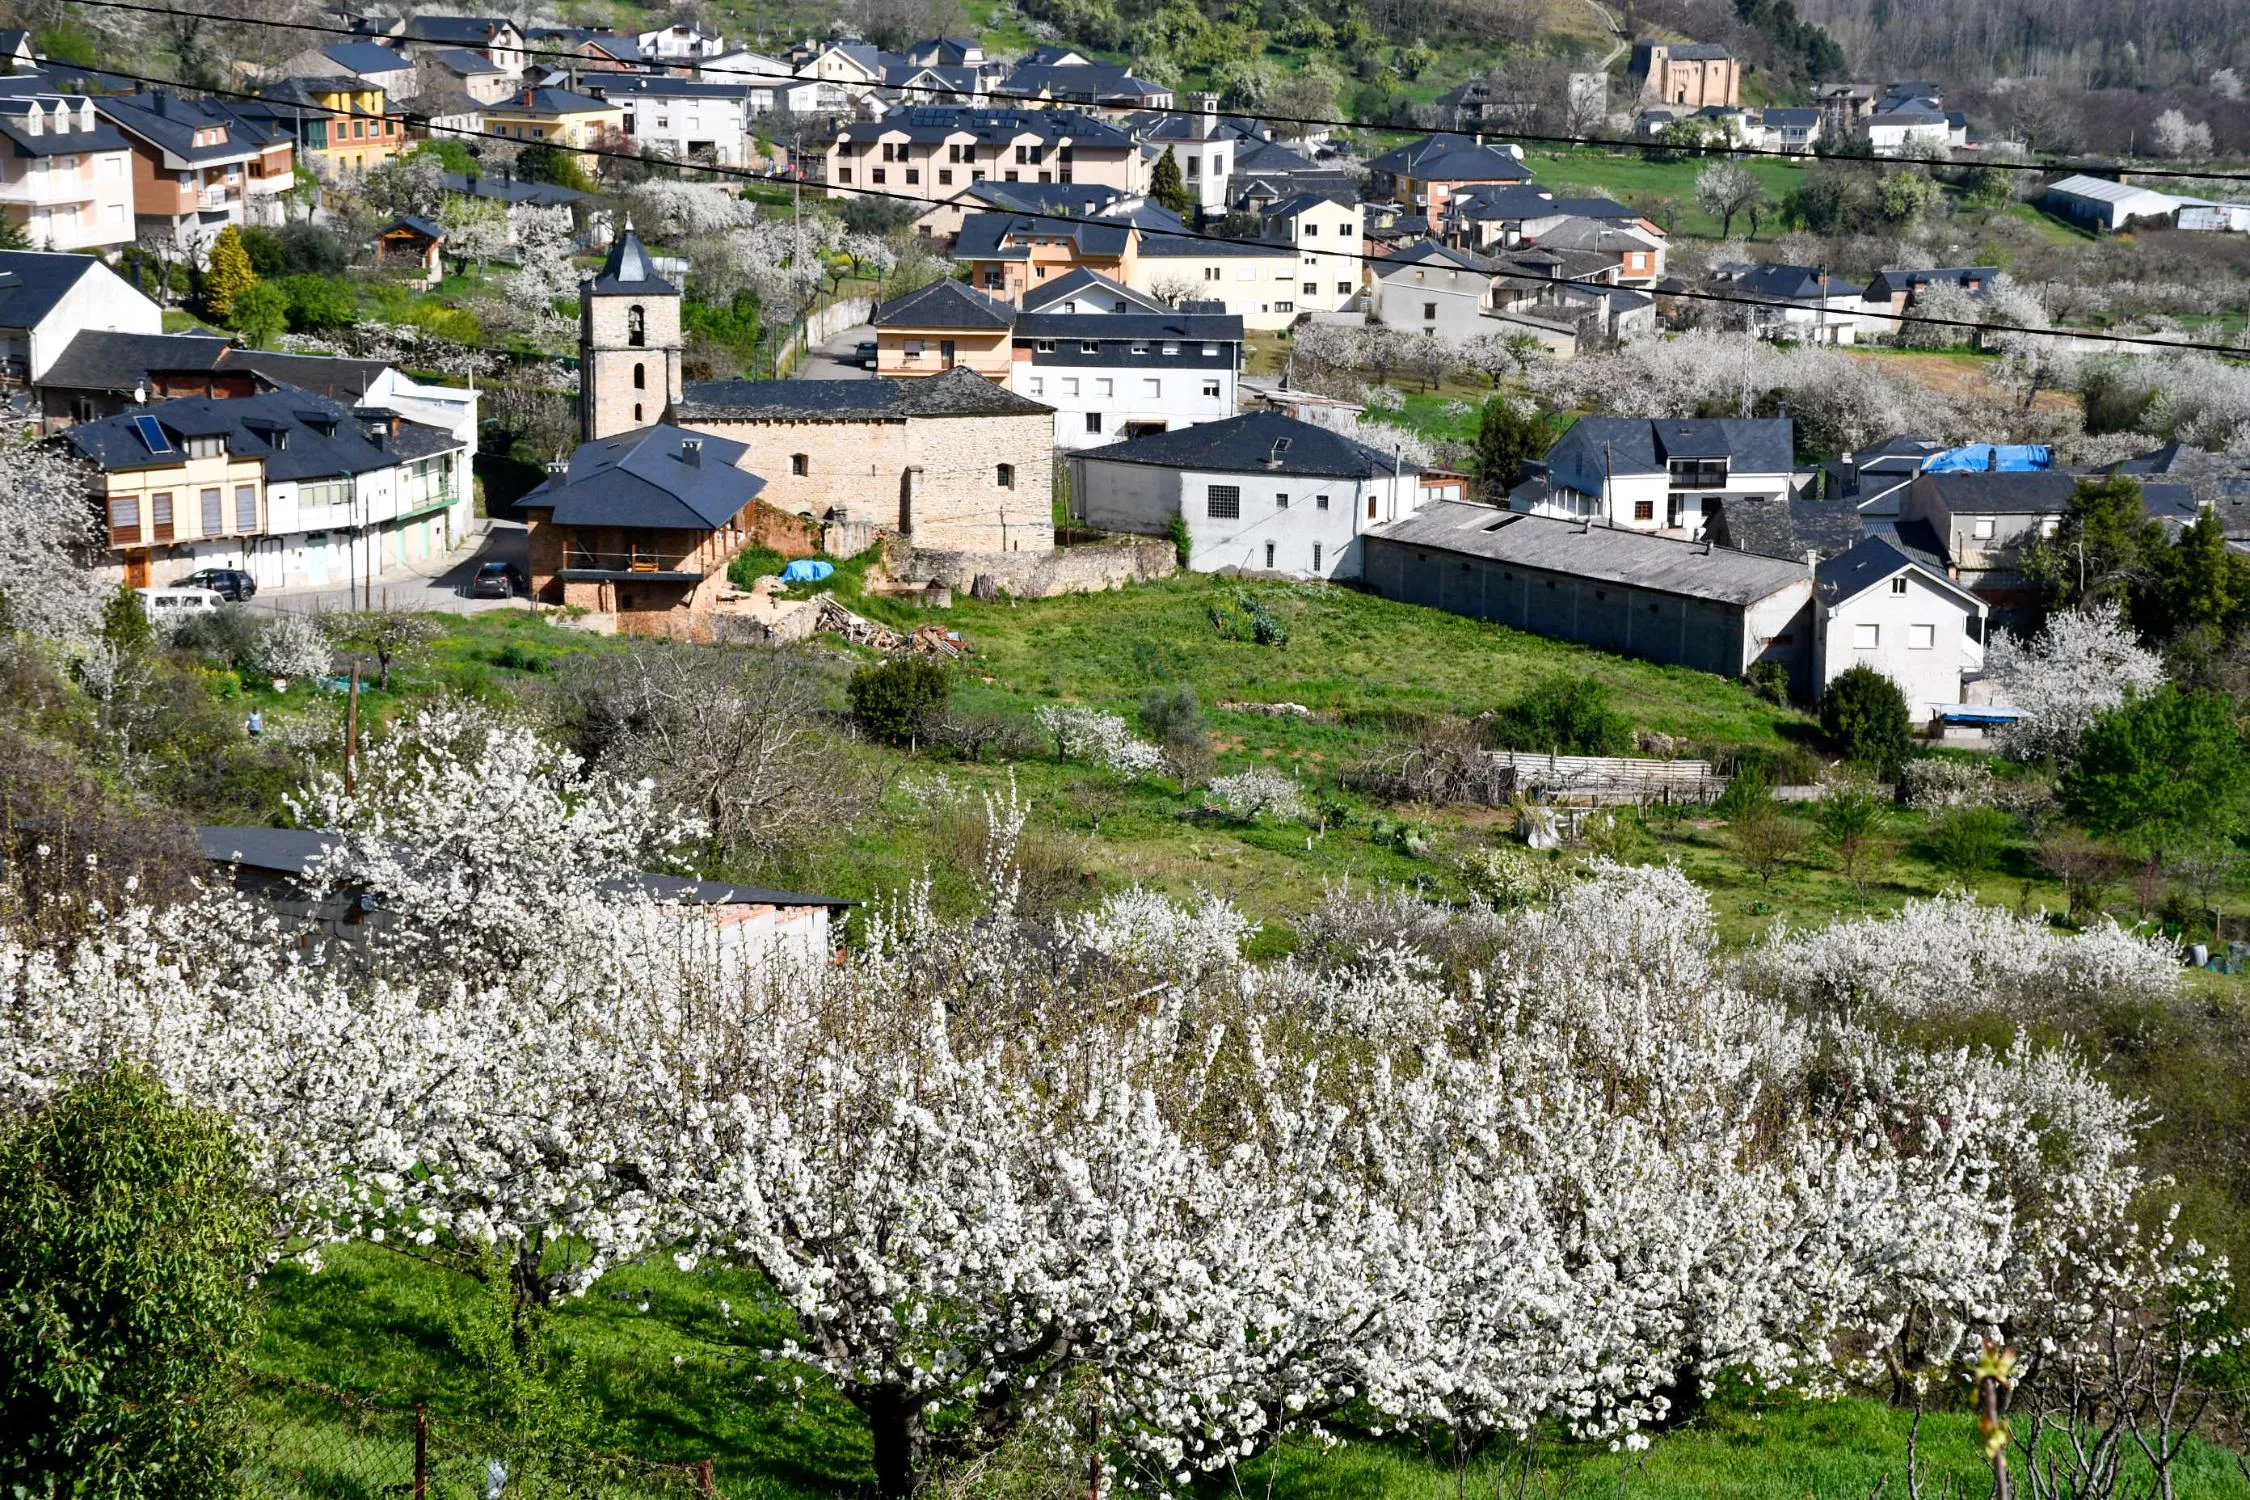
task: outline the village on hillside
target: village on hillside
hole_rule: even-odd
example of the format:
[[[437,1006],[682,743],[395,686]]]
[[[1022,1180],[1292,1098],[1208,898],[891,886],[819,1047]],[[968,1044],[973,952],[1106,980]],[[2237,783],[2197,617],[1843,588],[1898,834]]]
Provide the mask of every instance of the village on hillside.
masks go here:
[[[2230,1268],[2250,1253],[2250,1024],[2250,119],[2233,21],[2024,23],[2013,59],[1896,41],[1905,20],[1783,0],[1212,9],[1124,0],[861,1],[815,25],[788,4],[544,4],[503,14],[59,0],[0,12],[0,644],[0,1486],[24,1497],[1011,1497],[1613,1494],[1638,1500],[2250,1496],[2250,1317]]]

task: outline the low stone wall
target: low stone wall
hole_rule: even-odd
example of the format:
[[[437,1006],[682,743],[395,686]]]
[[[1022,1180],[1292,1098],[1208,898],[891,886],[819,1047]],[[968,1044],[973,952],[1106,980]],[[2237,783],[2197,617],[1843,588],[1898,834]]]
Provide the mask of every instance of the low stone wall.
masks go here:
[[[1176,548],[1168,538],[1118,537],[1103,541],[1043,551],[1004,552],[902,548],[888,558],[888,570],[894,579],[915,584],[939,583],[961,593],[971,592],[980,577],[989,578],[995,590],[1020,598],[1046,598],[1065,594],[1104,591],[1134,582],[1169,577],[1177,571]]]

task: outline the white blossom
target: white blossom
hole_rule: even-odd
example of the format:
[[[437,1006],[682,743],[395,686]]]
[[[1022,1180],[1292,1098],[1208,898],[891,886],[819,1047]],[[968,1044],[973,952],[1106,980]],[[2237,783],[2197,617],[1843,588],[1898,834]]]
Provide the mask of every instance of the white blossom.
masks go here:
[[[1241,772],[1214,778],[1209,786],[1209,803],[1233,817],[1249,822],[1267,815],[1285,821],[1304,818],[1309,810],[1303,791],[1293,779],[1265,767],[1254,767]]]
[[[250,655],[253,669],[274,679],[316,678],[329,673],[333,658],[330,646],[318,620],[308,614],[284,611],[269,618],[260,626]]]
[[[2000,736],[2009,754],[2023,758],[2050,757],[2066,761],[2075,751],[2079,738],[2095,719],[2121,704],[2129,692],[2151,691],[2165,680],[2161,658],[2141,647],[2129,627],[2111,611],[2058,611],[2037,636],[2027,639],[2006,631],[1996,632],[1987,650],[1985,669],[2000,702],[2025,715]]]
[[[1133,735],[1127,722],[1120,716],[1072,704],[1042,704],[1033,716],[1041,729],[1056,738],[1058,755],[1070,759],[1082,759],[1130,778],[1146,775],[1162,764],[1162,752],[1158,747]]]

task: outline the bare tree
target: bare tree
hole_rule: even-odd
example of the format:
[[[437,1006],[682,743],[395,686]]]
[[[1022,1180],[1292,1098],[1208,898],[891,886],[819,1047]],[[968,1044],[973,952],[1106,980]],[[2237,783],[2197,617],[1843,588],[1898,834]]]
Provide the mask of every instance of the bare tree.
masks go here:
[[[1762,182],[1742,163],[1732,159],[1723,158],[1713,160],[1703,167],[1696,177],[1696,195],[1699,206],[1722,223],[1722,239],[1731,239],[1733,219],[1764,199],[1765,191]]]
[[[862,774],[830,712],[831,685],[817,660],[801,653],[757,647],[691,649],[653,641],[591,661],[564,680],[559,713],[583,753],[600,768],[627,778],[653,778],[664,798],[708,824],[711,855],[731,863],[770,866],[823,829],[837,827],[864,812],[874,793],[873,777]]]

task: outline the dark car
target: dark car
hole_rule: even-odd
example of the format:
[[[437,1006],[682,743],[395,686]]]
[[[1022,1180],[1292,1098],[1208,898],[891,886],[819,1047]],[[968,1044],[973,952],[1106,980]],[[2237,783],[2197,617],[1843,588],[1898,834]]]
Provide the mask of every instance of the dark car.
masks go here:
[[[255,596],[258,587],[250,574],[240,569],[218,568],[201,569],[174,582],[174,587],[188,587],[208,589],[229,602],[243,602]]]
[[[470,591],[472,597],[511,599],[525,588],[522,573],[513,563],[493,559],[480,564],[472,580]]]
[[[856,346],[856,360],[863,368],[872,369],[876,368],[878,363],[878,348],[875,341],[861,341]]]

